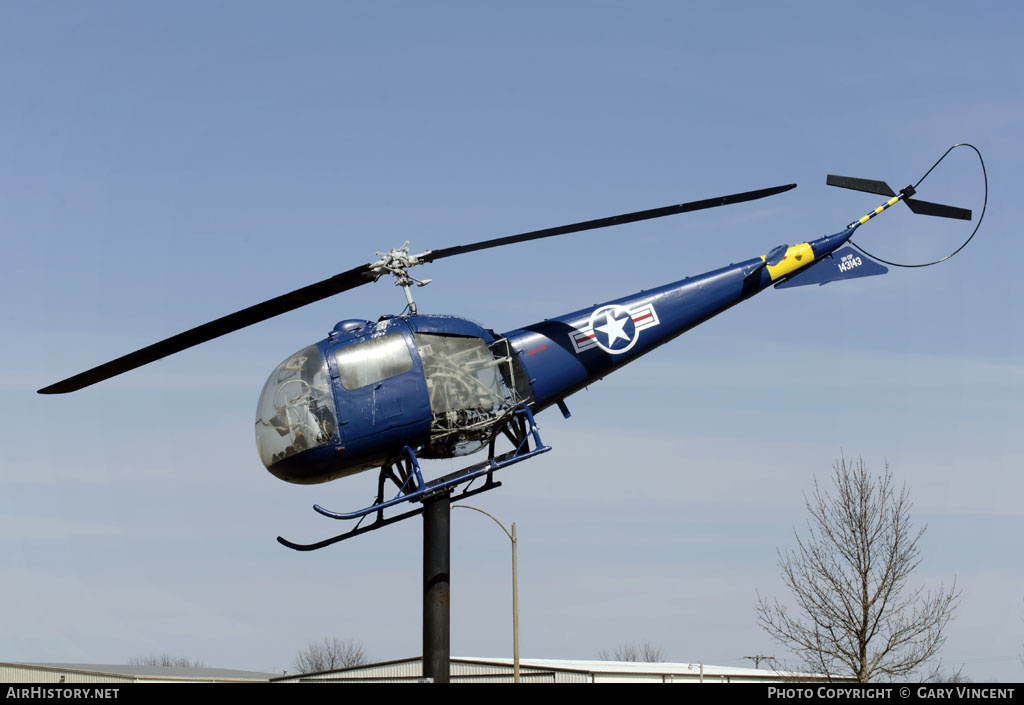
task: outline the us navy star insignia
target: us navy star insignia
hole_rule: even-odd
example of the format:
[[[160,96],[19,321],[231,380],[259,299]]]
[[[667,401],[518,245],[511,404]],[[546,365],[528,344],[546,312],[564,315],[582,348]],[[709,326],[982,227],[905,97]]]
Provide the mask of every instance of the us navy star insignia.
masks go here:
[[[629,342],[631,336],[626,334],[624,330],[627,323],[632,323],[631,318],[628,312],[623,310],[621,318],[616,318],[615,312],[610,310],[605,312],[606,322],[603,326],[597,326],[595,329],[604,333],[607,338],[607,347],[614,347],[616,341],[620,338]]]
[[[591,314],[585,327],[577,329],[569,335],[577,354],[594,347],[614,355],[625,353],[635,345],[639,337],[639,331],[660,324],[653,304],[648,303],[631,308],[615,304],[609,304],[596,308]]]

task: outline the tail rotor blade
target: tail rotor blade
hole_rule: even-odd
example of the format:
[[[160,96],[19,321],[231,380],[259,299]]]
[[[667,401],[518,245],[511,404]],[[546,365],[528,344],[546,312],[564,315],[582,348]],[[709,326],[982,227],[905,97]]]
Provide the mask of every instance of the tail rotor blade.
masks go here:
[[[826,181],[827,185],[891,197],[897,194],[883,181],[833,175],[829,174]]]
[[[970,221],[972,218],[972,210],[908,198],[903,198],[904,201],[913,213]]]
[[[900,191],[899,196],[884,181],[841,176],[829,174],[826,180],[827,185],[850,189],[890,197],[894,199],[860,221],[863,222],[900,200],[904,201],[913,213],[927,215],[970,221],[972,216],[971,210],[909,198],[917,192],[913,185],[909,185]]]

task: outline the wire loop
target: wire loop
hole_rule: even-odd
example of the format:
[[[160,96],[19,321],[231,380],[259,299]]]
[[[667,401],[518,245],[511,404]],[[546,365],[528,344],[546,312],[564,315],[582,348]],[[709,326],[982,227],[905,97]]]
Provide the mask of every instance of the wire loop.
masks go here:
[[[958,248],[943,258],[930,262],[919,264],[908,264],[889,261],[870,253],[851,239],[849,243],[866,255],[884,264],[892,266],[908,268],[917,268],[931,266],[945,261],[953,257],[966,247],[978,231],[983,220],[987,204],[988,188],[987,173],[981,153],[975,146],[968,143],[959,143],[950,147],[925,173],[914,185],[915,190],[950,152],[959,147],[969,147],[977,154],[981,167],[984,183],[984,202],[977,223],[970,235]]]

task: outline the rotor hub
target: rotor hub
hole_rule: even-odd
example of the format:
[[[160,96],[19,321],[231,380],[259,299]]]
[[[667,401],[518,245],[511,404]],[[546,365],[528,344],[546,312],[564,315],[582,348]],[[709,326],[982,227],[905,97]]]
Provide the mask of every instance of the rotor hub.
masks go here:
[[[369,265],[374,281],[380,280],[378,279],[388,272],[396,278],[396,285],[403,288],[407,301],[407,307],[411,315],[416,315],[417,310],[409,288],[413,285],[423,287],[430,283],[430,279],[420,280],[413,277],[407,272],[410,267],[425,263],[425,258],[432,252],[428,250],[417,255],[410,254],[408,239],[401,247],[392,249],[388,252],[375,252],[381,259]]]

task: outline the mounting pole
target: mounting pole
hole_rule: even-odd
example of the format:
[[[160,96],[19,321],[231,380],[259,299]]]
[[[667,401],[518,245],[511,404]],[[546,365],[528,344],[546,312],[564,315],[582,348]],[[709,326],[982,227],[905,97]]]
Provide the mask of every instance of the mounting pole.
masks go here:
[[[444,490],[424,500],[423,569],[424,584],[423,603],[423,677],[432,679],[436,683],[449,683],[450,676],[450,490]]]

